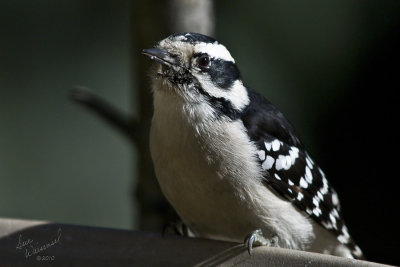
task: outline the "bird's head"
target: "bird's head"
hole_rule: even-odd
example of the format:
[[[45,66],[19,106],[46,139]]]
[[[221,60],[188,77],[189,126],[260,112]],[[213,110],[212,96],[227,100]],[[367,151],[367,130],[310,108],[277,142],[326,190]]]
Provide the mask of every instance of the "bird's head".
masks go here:
[[[151,75],[153,79],[153,90],[160,90],[164,93],[177,95],[193,105],[205,103],[209,105],[219,113],[230,117],[242,111],[249,103],[249,98],[247,90],[243,85],[241,78],[240,72],[236,65],[234,60],[226,47],[211,37],[196,33],[181,33],[174,34],[160,41],[154,48],[144,49],[142,53],[150,57],[155,63]]]

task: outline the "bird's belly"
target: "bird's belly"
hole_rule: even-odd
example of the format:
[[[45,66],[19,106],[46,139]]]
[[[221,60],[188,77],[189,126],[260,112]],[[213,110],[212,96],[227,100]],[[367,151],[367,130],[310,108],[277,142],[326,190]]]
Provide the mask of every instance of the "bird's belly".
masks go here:
[[[185,170],[171,168],[171,169],[158,172],[157,177],[163,192],[172,205],[185,223],[197,236],[236,241],[236,239],[243,240],[246,234],[257,228],[254,216],[251,216],[251,208],[246,201],[243,192],[231,185],[228,177],[221,178],[216,173],[213,167],[208,165],[200,159],[189,164],[185,159],[178,162],[174,159],[172,164],[186,164]]]
[[[313,237],[312,226],[308,219],[292,205],[292,203],[279,197],[262,182],[263,176],[258,162],[256,146],[249,140],[242,121],[223,121],[213,122],[209,125],[188,122],[184,115],[180,117],[176,107],[166,110],[156,109],[153,119],[150,134],[150,148],[157,178],[163,193],[185,223],[193,231],[196,236],[231,241],[242,242],[246,235],[257,229],[262,229],[264,236],[268,238],[276,235],[280,237],[279,246],[297,249],[305,249]],[[154,105],[159,107],[164,105]]]
[[[256,215],[257,208],[253,206],[254,202],[250,199],[251,183],[260,183],[255,176],[259,173],[249,169],[257,166],[249,166],[248,162],[237,160],[227,160],[223,154],[232,152],[220,145],[222,140],[218,138],[226,138],[226,136],[209,136],[210,140],[201,139],[192,132],[179,128],[170,129],[168,134],[159,132],[152,126],[151,137],[151,150],[157,178],[163,193],[185,223],[197,236],[241,242],[248,233],[261,227],[262,223]],[[248,175],[243,181],[237,180],[242,173]],[[240,183],[247,181],[245,185]]]

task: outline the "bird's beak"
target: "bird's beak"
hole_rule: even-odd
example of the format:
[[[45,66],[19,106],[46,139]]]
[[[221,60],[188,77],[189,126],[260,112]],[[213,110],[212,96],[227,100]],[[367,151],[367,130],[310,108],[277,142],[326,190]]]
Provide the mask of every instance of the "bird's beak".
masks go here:
[[[169,66],[177,65],[177,63],[176,61],[167,50],[163,49],[155,48],[151,48],[147,49],[143,49],[142,51],[142,55],[143,54],[150,57],[151,60],[154,60],[164,65]]]

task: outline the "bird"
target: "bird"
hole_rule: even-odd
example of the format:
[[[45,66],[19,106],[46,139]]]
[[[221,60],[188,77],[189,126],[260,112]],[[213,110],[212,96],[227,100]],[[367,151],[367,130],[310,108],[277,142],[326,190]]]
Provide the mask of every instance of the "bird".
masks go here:
[[[152,63],[149,73],[154,107],[150,133],[150,152],[157,180],[163,193],[189,231],[191,236],[212,239],[243,243],[251,254],[253,246],[261,245],[307,251],[358,259],[363,259],[363,253],[350,235],[344,221],[338,195],[328,181],[324,172],[311,157],[297,135],[293,126],[279,109],[258,92],[244,85],[241,73],[228,49],[214,38],[199,33],[185,32],[170,35],[150,48],[142,50],[142,54],[149,57]]]

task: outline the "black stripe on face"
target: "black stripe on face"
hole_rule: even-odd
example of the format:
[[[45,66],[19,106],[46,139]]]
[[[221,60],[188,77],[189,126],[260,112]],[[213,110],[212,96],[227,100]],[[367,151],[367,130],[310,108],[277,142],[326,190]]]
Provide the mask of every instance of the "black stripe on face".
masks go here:
[[[213,83],[217,85],[220,88],[225,90],[229,89],[236,80],[240,79],[240,72],[235,63],[231,62],[232,61],[227,61],[220,59],[215,59],[211,61],[210,66],[207,70]]]
[[[212,96],[201,87],[198,83],[195,87],[199,92],[200,93],[206,97],[208,101],[215,110],[215,116],[216,114],[218,118],[222,115],[228,116],[231,120],[235,120],[241,117],[242,113],[243,112],[234,108],[230,101],[222,97],[216,97]]]
[[[235,81],[241,79],[241,75],[239,70],[234,62],[221,59],[210,58],[210,62],[209,66],[205,67],[200,67],[202,73],[208,73],[210,77],[212,82],[218,87],[226,90],[230,88]],[[204,56],[209,56],[205,53],[197,53],[192,57],[197,58]]]

